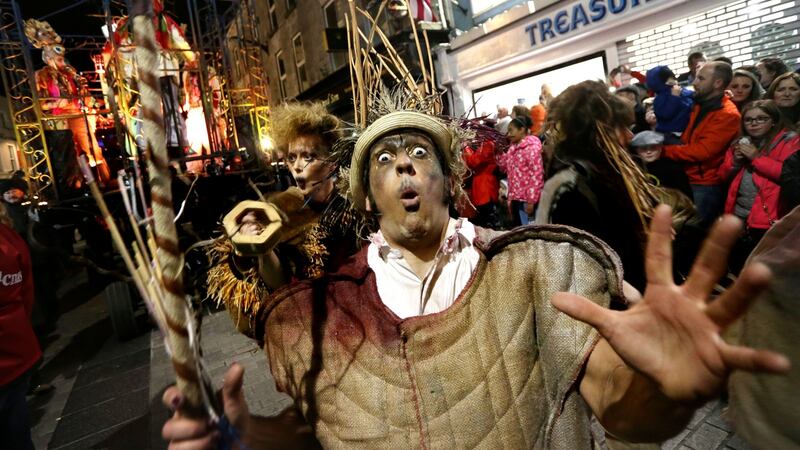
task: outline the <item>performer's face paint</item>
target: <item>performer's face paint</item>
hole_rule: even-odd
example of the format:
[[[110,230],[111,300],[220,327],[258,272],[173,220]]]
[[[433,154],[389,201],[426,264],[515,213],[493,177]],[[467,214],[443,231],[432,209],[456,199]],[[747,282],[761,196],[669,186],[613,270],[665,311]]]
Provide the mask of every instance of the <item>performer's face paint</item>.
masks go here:
[[[334,188],[334,179],[330,176],[335,166],[328,161],[329,151],[324,145],[321,138],[316,135],[299,136],[289,143],[286,157],[286,161],[298,187],[306,197],[318,202],[325,202]]]
[[[385,136],[376,142],[370,150],[369,169],[369,193],[374,205],[368,205],[368,210],[377,209],[379,225],[385,239],[391,246],[409,249],[438,248],[449,219],[448,200],[450,196],[440,160],[431,139],[419,132],[407,131]]]

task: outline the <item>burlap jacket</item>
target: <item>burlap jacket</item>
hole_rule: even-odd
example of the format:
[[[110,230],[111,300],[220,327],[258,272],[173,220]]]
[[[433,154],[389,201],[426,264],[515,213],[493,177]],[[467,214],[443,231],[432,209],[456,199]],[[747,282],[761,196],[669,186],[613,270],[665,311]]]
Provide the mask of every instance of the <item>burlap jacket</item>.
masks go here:
[[[480,229],[475,243],[481,254],[480,262],[467,286],[453,305],[440,313],[401,320],[380,302],[374,274],[367,265],[365,248],[335,273],[321,279],[292,285],[274,295],[260,316],[269,361],[278,389],[292,396],[325,448],[422,448],[429,449],[476,448],[494,449],[535,448],[574,449],[593,447],[589,424],[589,410],[577,391],[576,381],[598,337],[593,329],[557,311],[549,302],[556,291],[576,292],[604,306],[621,295],[621,266],[614,252],[589,234],[561,226],[524,227],[505,234]]]

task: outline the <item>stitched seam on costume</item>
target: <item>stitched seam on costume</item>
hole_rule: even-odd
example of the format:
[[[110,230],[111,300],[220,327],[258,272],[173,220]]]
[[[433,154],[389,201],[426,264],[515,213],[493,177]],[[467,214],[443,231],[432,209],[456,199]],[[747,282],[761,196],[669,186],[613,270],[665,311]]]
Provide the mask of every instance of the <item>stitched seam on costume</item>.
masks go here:
[[[420,408],[420,403],[417,394],[417,386],[413,374],[407,351],[407,340],[402,340],[401,346],[406,369],[411,385],[411,390],[412,400],[414,405],[417,422],[418,424],[420,445],[423,450],[428,448],[426,444],[424,428]]]

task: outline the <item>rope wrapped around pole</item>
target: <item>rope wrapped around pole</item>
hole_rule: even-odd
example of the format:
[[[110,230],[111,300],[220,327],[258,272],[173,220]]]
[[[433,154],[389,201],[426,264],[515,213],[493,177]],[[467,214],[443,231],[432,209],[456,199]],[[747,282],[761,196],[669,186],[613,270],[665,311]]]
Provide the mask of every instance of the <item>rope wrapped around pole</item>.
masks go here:
[[[168,169],[168,160],[158,72],[159,57],[152,17],[152,0],[131,0],[130,15],[133,19],[136,58],[138,67],[144,133],[151,189],[151,196],[157,252],[156,258],[162,272],[161,283],[165,292],[164,307],[172,364],[176,373],[177,385],[185,399],[184,404],[191,410],[200,411],[202,400],[201,388],[196,369],[196,364],[187,329],[188,311],[183,286],[182,276],[183,256],[179,249],[172,202],[171,179]]]

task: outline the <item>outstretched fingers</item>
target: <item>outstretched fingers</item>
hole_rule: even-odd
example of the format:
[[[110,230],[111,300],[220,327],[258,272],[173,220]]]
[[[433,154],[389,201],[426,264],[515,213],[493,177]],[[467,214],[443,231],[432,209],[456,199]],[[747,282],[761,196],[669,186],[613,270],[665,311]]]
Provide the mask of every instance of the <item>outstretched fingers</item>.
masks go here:
[[[557,309],[575,319],[588,324],[597,329],[602,335],[608,339],[613,328],[612,322],[615,318],[615,312],[602,307],[591,301],[579,295],[566,292],[559,292],[554,295],[551,302]]]
[[[781,374],[789,371],[791,367],[791,363],[787,357],[778,353],[766,350],[759,350],[748,347],[740,346],[736,346],[721,342],[720,347],[720,353],[727,367],[731,370],[742,370],[750,372],[761,372]]]
[[[731,249],[741,234],[741,221],[733,216],[728,215],[723,217],[715,224],[707,237],[684,285],[685,292],[690,298],[706,300],[714,286],[722,276],[726,273],[728,257]]]
[[[733,286],[717,299],[711,302],[706,309],[706,313],[710,319],[723,329],[735,321],[744,314],[762,291],[768,287],[771,279],[771,271],[764,264],[756,263],[746,267]]]
[[[646,249],[645,260],[645,266],[648,284],[661,285],[668,285],[673,282],[672,269],[672,226],[671,207],[662,204],[655,209],[649,232],[649,237]]]

